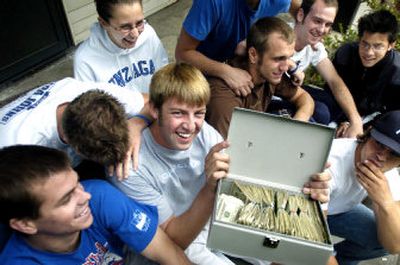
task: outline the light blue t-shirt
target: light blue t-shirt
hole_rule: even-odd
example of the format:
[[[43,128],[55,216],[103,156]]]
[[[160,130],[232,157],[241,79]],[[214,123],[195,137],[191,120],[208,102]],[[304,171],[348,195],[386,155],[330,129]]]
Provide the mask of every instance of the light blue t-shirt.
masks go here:
[[[136,200],[146,204],[158,206],[159,224],[163,223],[172,216],[178,216],[185,212],[192,204],[198,193],[205,184],[206,180],[204,169],[205,159],[211,147],[223,140],[220,134],[205,121],[201,130],[194,140],[190,148],[186,150],[174,150],[168,149],[158,144],[154,139],[149,128],[145,129],[142,134],[142,139],[139,157],[140,157],[138,171],[130,171],[129,178],[121,182],[112,177],[112,182],[125,193]]]
[[[245,0],[193,0],[192,6],[188,14],[183,23],[183,27],[189,35],[201,42],[197,49],[200,52],[211,59],[219,61],[224,61],[233,57],[235,49],[238,43],[246,38],[252,24],[260,18],[277,15],[279,13],[288,12],[291,0],[260,0],[257,9],[253,10],[248,6]]]
[[[126,196],[108,183],[100,180],[89,180],[82,182],[84,189],[92,195],[90,202],[89,202],[94,222],[89,228],[81,231],[80,243],[77,249],[69,253],[52,253],[38,250],[28,245],[21,234],[17,233],[13,233],[11,237],[0,256],[1,264],[8,265],[22,265],[45,264],[51,265],[58,264],[68,265],[87,264],[123,264],[123,248],[124,244],[128,245],[131,249],[138,253],[142,252],[152,240],[154,236],[158,225],[156,207],[148,206],[139,203]]]

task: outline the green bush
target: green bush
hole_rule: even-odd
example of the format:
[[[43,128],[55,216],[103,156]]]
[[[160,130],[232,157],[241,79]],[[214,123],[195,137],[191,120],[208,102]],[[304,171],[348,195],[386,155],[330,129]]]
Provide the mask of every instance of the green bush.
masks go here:
[[[330,57],[333,57],[337,48],[341,46],[344,43],[350,42],[357,41],[358,38],[356,29],[349,27],[346,31],[343,29],[343,25],[339,25],[339,32],[333,32],[329,34],[324,39],[324,44],[327,51]],[[399,22],[400,20],[400,1],[396,0],[363,0],[360,2],[366,2],[368,6],[372,9],[372,11],[383,9],[391,11],[396,17]],[[320,87],[324,87],[324,81],[320,75],[316,71],[314,67],[309,67],[305,73],[306,76],[304,82],[306,84],[312,84]],[[395,48],[400,51],[400,33],[397,37]]]

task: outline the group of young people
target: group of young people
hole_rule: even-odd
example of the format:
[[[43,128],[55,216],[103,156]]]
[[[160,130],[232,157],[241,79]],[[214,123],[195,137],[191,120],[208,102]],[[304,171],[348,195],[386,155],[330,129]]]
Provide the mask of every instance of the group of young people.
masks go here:
[[[223,149],[230,148],[227,134],[232,111],[237,106],[265,112],[276,112],[283,108],[298,120],[325,123],[336,122],[338,139],[334,139],[328,161],[331,165],[323,172],[316,172],[304,186],[303,192],[322,202],[328,202],[327,218],[331,233],[346,239],[334,246],[336,254],[327,264],[356,264],[362,260],[400,252],[400,177],[397,169],[400,165],[400,110],[396,96],[400,93],[400,70],[399,53],[394,48],[399,23],[389,11],[377,11],[362,17],[358,25],[359,41],[339,48],[331,62],[321,40],[330,30],[338,10],[337,0],[284,0],[273,2],[265,0],[195,0],[183,24],[176,48],[176,62],[168,64],[166,52],[154,30],[144,19],[142,0],[95,0],[99,21],[93,25],[91,36],[78,47],[74,59],[74,78],[68,78],[39,87],[0,109],[0,210],[4,213],[0,221],[11,234],[6,237],[0,258],[6,264],[122,264],[191,264],[234,264],[224,253],[207,249],[208,221],[213,209],[217,182],[228,175],[230,159]],[[304,71],[311,63],[326,81],[327,87],[322,90],[302,86]],[[78,170],[81,159],[97,162],[107,174],[106,180],[78,180],[91,176]],[[274,15],[288,11],[296,21],[293,26]],[[363,128],[363,120],[380,113],[367,127]],[[241,257],[254,264],[268,264],[268,262]],[[367,196],[372,202],[371,209],[361,203]]]

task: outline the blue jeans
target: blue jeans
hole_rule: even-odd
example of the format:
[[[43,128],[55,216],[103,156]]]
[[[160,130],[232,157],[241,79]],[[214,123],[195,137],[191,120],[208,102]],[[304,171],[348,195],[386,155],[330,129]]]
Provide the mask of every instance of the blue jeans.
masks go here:
[[[377,236],[377,231],[375,217],[373,211],[361,203],[354,207],[354,208],[347,212],[335,215],[328,215],[328,223],[331,234],[344,238],[345,240],[334,245],[334,248],[336,252],[336,259],[340,265],[355,265],[364,260],[380,257],[389,254],[383,248],[379,242]]]

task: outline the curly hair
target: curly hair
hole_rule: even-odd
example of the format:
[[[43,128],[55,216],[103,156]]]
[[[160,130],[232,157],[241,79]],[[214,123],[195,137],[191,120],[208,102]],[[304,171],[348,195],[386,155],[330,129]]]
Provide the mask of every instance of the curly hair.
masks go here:
[[[127,119],[124,108],[120,102],[112,96],[103,91],[97,90],[91,90],[82,94],[69,103],[62,116],[62,128],[68,144],[80,154],[89,159],[104,165],[108,165],[118,163],[123,161],[129,146],[129,141]]]

